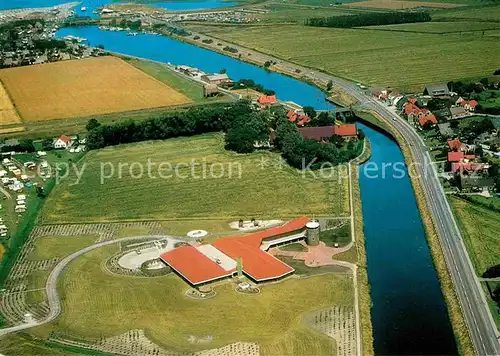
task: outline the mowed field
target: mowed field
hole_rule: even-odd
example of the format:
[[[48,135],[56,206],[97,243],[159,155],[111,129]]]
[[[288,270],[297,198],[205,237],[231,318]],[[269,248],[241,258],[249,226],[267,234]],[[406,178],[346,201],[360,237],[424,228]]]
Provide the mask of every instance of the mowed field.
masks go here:
[[[369,0],[363,1],[349,3],[345,5],[349,7],[364,8],[382,9],[395,10],[401,10],[413,8],[420,8],[424,7],[431,8],[453,8],[460,7],[466,5],[449,2],[437,2],[417,1],[395,0]]]
[[[233,26],[230,31],[224,26],[191,26],[196,30],[272,55],[306,66],[320,69],[333,74],[372,85],[378,84],[412,90],[420,90],[427,84],[469,78],[473,79],[492,74],[498,67],[498,53],[500,53],[500,41],[492,36],[478,34],[441,34],[382,31],[374,29],[353,29],[315,28],[295,25],[251,26]],[[433,31],[439,31],[439,24],[434,25]],[[443,26],[447,31],[450,27],[446,22]],[[418,31],[418,26],[412,24],[411,28]],[[423,23],[424,32],[427,24]]]
[[[75,117],[81,117],[118,112],[137,110],[183,104],[191,102],[189,98],[170,87],[121,60],[110,56],[80,60],[65,61],[46,64],[12,68],[0,70],[0,79],[4,84],[12,100],[25,122],[32,122]]]
[[[16,124],[22,122],[10,98],[1,81],[0,82],[0,126],[5,125]]]
[[[303,314],[334,305],[352,305],[352,281],[347,274],[330,274],[301,279],[290,279],[277,284],[263,286],[259,295],[247,295],[236,292],[231,284],[216,287],[217,295],[213,298],[205,300],[188,299],[183,293],[190,287],[173,273],[163,277],[149,278],[135,278],[111,275],[102,270],[102,262],[118,252],[117,245],[91,251],[71,263],[59,282],[59,288],[62,298],[62,313],[53,323],[33,331],[38,334],[45,336],[52,331],[63,331],[65,335],[83,338],[97,338],[114,336],[132,329],[143,329],[150,339],[168,349],[178,351],[194,351],[224,346],[234,342],[243,341],[259,343],[261,355],[331,355],[336,353],[334,340],[310,329],[303,320]],[[192,337],[196,339],[213,338],[211,342],[191,342]]]
[[[47,200],[41,213],[41,223],[70,223],[90,221],[107,221],[145,219],[185,219],[274,218],[302,215],[347,215],[349,207],[347,189],[348,181],[339,169],[325,173],[323,177],[315,177],[298,171],[281,162],[278,153],[260,152],[249,154],[238,154],[224,150],[224,138],[220,133],[117,146],[89,152],[80,164],[86,166],[81,179],[77,185],[75,172],[60,184],[56,186]],[[159,172],[160,163],[171,164],[171,172]],[[153,165],[149,177],[147,166],[149,158]],[[101,166],[106,178],[101,185]],[[120,178],[119,164],[123,165]],[[203,179],[203,163],[206,173]],[[112,177],[111,166],[115,169]]]
[[[500,213],[498,213],[458,198],[451,197],[450,202],[454,213],[456,217],[471,259],[476,270],[477,275],[480,276],[490,267],[500,264]]]

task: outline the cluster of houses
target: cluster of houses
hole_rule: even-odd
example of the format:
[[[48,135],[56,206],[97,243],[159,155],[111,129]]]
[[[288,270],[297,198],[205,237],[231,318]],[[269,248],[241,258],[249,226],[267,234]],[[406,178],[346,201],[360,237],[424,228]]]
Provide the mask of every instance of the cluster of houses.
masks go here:
[[[2,169],[0,169],[0,178],[3,186],[4,186],[11,191],[15,192],[19,192],[23,189],[25,185],[29,186],[31,185],[29,177],[25,174],[22,166],[17,162],[8,158],[4,158],[2,162]]]
[[[0,68],[12,67],[36,64],[40,64],[64,60],[87,58],[93,56],[99,56],[104,55],[104,50],[97,48],[93,48],[79,43],[80,39],[69,36],[64,39],[65,46],[51,46],[48,41],[52,41],[57,29],[55,25],[48,26],[37,21],[35,24],[22,25],[14,27],[13,31],[16,31],[16,39],[12,40],[8,31],[0,32],[0,41],[4,40],[9,46],[0,46]],[[45,41],[42,46],[39,41]]]
[[[447,142],[449,149],[447,160],[450,164],[451,172],[458,188],[462,191],[470,192],[475,191],[492,191],[494,188],[494,179],[487,174],[490,167],[488,163],[478,162],[478,157],[474,154],[476,145],[470,145],[463,143],[457,138]]]

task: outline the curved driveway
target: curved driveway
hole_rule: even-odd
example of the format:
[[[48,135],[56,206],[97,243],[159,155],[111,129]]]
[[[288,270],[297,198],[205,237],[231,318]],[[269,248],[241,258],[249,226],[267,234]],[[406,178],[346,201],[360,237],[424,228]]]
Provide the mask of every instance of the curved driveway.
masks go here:
[[[120,242],[150,238],[158,238],[158,239],[171,237],[167,235],[145,235],[143,236],[135,236],[122,238],[101,242],[82,249],[68,256],[59,262],[51,272],[46,283],[46,291],[49,310],[49,314],[44,319],[31,323],[27,323],[8,328],[0,329],[0,336],[41,325],[48,323],[56,319],[59,315],[61,311],[61,305],[57,290],[57,281],[61,273],[70,262],[82,255],[95,249]]]

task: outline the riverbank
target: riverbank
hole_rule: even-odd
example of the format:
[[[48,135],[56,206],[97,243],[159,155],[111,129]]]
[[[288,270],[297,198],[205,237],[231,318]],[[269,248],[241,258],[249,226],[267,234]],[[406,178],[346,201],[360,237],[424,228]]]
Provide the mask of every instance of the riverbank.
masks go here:
[[[370,158],[371,154],[371,146],[369,140],[365,138],[365,146],[363,152],[359,157],[353,160],[352,164],[354,168],[351,173],[351,180],[353,195],[352,197],[353,201],[354,231],[356,240],[357,264],[357,272],[358,292],[361,323],[360,327],[362,336],[362,355],[374,355],[374,348],[373,329],[371,317],[371,306],[370,287],[368,279],[367,259],[366,254],[361,195],[359,181],[359,166]]]
[[[435,222],[428,208],[428,203],[423,192],[420,182],[415,173],[410,171],[409,174],[414,191],[417,203],[424,226],[428,243],[436,270],[439,277],[442,292],[446,302],[450,319],[460,355],[471,355],[476,353],[460,306],[460,303],[456,294],[451,277],[449,273],[444,254],[442,250],[439,238],[435,228]],[[412,167],[414,162],[412,154],[400,133],[396,131],[380,116],[377,113],[361,111],[361,119],[366,121],[371,124],[376,126],[393,137],[400,147],[403,153],[407,166]]]

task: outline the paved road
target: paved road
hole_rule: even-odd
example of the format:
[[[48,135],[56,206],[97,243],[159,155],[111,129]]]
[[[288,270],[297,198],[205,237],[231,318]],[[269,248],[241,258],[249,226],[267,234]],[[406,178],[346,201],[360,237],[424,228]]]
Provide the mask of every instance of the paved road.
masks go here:
[[[46,283],[46,288],[45,288],[47,296],[49,310],[49,314],[44,319],[36,321],[32,323],[27,323],[8,328],[0,329],[0,336],[23,330],[48,323],[56,319],[59,315],[61,311],[61,305],[57,290],[57,281],[61,273],[69,263],[80,256],[97,248],[121,242],[143,239],[156,238],[160,239],[170,237],[166,235],[146,235],[144,236],[135,236],[106,241],[98,243],[80,250],[68,256],[59,262],[51,272]]]

